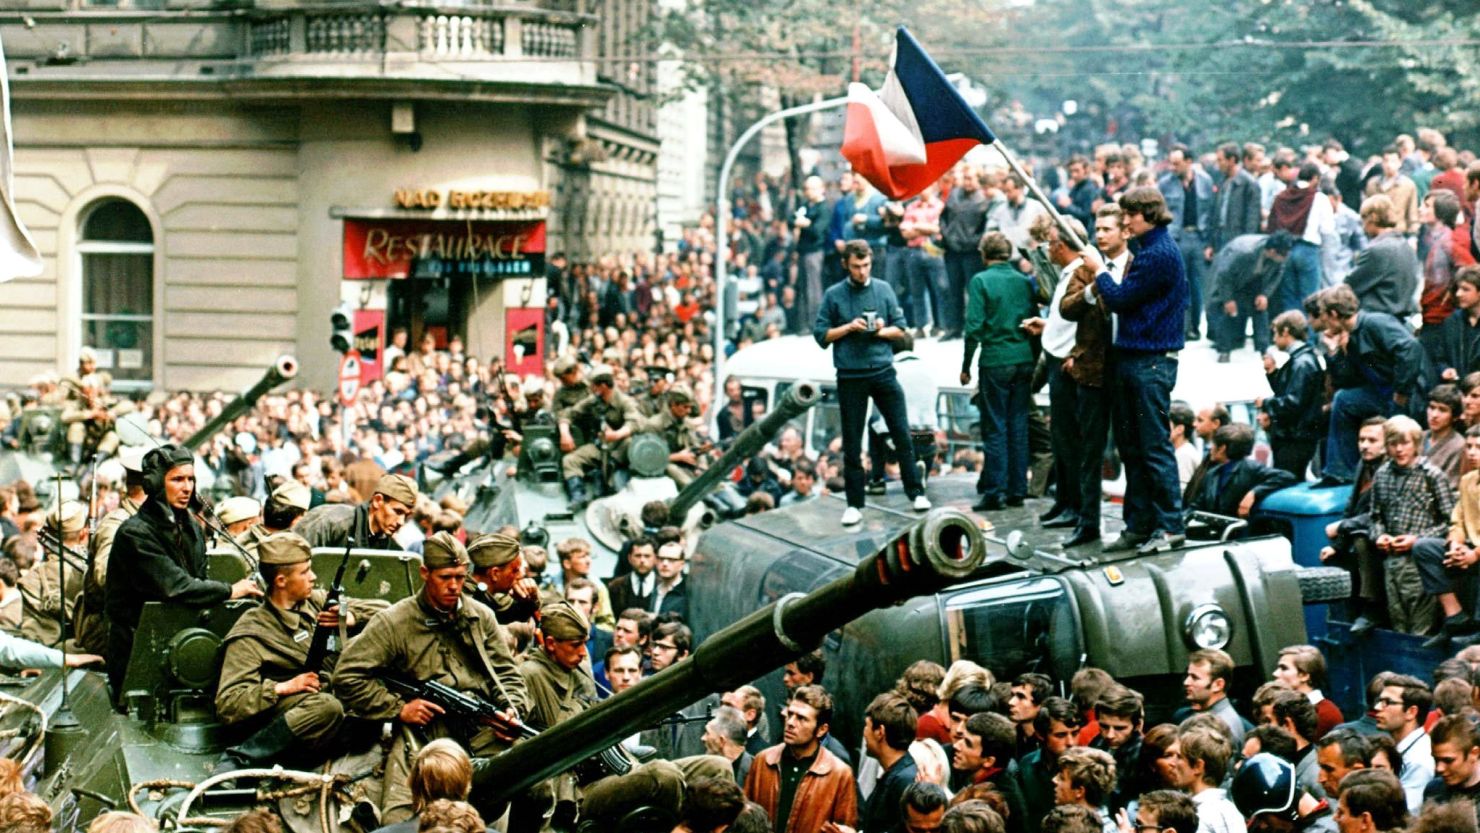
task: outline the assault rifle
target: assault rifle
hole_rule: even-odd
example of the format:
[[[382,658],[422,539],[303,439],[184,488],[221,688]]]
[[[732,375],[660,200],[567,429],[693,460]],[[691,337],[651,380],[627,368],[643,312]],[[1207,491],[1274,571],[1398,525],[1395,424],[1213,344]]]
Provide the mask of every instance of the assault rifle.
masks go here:
[[[511,719],[492,704],[475,695],[460,691],[437,681],[410,682],[392,675],[381,679],[391,691],[408,699],[420,699],[435,704],[444,710],[447,716],[470,724],[508,727],[521,740],[531,739],[540,735],[540,730],[516,718]],[[586,784],[611,775],[626,775],[636,766],[627,753],[618,745],[604,749],[574,768],[578,782]]]
[[[305,662],[305,671],[322,672],[325,659],[330,652],[331,641],[337,629],[318,623],[315,629]],[[349,561],[354,542],[352,536],[346,546],[345,551],[325,600],[322,611],[327,611],[341,603],[344,591],[344,574]],[[347,612],[340,610],[339,616],[346,616]]]

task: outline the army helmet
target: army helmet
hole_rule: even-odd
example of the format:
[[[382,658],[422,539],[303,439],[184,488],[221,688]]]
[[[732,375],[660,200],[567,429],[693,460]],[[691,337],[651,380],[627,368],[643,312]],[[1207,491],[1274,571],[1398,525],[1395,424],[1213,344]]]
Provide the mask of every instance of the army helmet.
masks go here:
[[[1269,814],[1294,820],[1298,815],[1299,795],[1294,768],[1291,764],[1270,753],[1259,753],[1248,759],[1235,776],[1230,788],[1230,797],[1242,815],[1251,821],[1258,815]]]

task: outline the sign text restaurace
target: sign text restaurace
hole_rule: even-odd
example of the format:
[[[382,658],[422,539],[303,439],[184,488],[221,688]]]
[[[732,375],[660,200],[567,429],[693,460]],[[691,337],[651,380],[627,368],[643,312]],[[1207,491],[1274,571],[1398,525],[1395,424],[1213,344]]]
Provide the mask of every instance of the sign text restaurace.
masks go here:
[[[487,258],[502,260],[522,257],[526,234],[477,234],[469,223],[465,231],[457,233],[428,232],[408,235],[395,235],[382,228],[370,228],[366,233],[363,257],[366,263],[390,264],[415,259],[436,258],[440,260],[479,260]]]

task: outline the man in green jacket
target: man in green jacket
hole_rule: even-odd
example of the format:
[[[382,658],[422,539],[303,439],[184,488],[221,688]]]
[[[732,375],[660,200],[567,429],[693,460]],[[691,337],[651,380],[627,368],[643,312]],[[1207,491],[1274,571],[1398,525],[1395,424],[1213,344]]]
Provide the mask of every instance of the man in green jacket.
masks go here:
[[[1028,415],[1034,357],[1029,338],[1042,332],[1044,324],[1033,301],[1034,289],[1030,279],[1009,264],[1013,247],[1004,234],[992,231],[983,237],[978,248],[986,268],[973,277],[967,289],[965,347],[960,378],[963,385],[970,383],[972,363],[980,349],[978,365],[984,464],[978,487],[981,498],[974,508],[979,512],[1023,504],[1027,489]]]

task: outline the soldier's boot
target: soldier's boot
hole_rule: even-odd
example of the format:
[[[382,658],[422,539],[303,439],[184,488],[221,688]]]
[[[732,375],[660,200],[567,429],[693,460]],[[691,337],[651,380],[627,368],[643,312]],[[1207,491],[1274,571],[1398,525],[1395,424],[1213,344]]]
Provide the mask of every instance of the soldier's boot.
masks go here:
[[[584,479],[580,477],[571,477],[566,479],[565,485],[571,511],[578,511],[584,508],[588,502]]]
[[[278,715],[269,723],[236,746],[226,749],[217,763],[216,772],[240,769],[267,767],[283,763],[284,756],[299,746],[300,742],[283,715]]]

